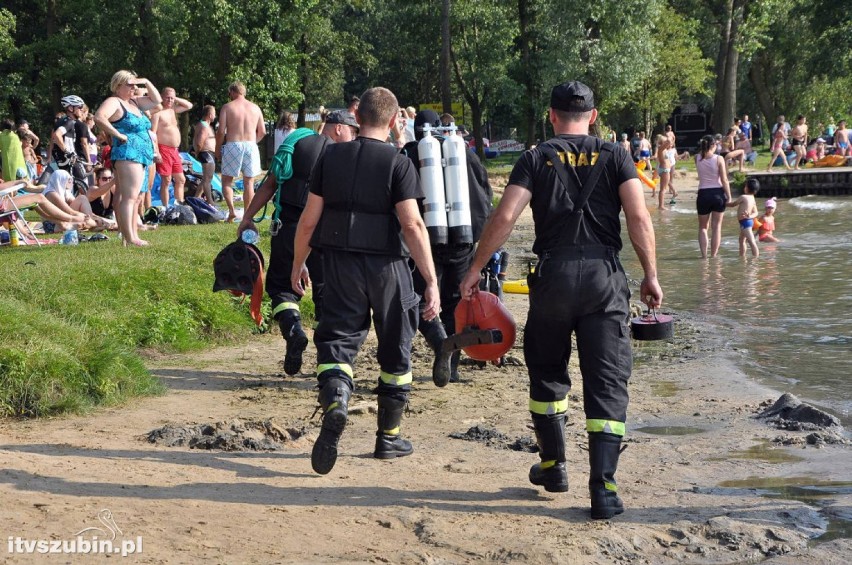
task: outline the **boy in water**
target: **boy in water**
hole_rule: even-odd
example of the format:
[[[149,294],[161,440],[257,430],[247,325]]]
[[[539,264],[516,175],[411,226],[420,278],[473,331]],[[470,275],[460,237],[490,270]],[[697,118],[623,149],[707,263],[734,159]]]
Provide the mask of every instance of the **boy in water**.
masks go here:
[[[739,255],[744,258],[746,251],[746,242],[751,249],[752,254],[755,258],[759,256],[759,250],[756,243],[752,229],[754,225],[754,219],[759,215],[754,196],[759,189],[760,185],[758,180],[753,178],[749,178],[744,187],[744,194],[728,203],[728,207],[738,206],[737,214],[740,226],[739,245]]]

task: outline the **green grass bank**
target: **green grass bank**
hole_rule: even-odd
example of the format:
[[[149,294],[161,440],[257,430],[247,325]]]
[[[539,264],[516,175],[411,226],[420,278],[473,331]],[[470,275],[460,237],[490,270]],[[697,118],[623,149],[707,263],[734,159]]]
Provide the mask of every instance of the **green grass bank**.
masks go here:
[[[0,344],[0,416],[41,417],[67,412],[80,412],[94,406],[118,404],[133,396],[163,393],[164,388],[146,369],[139,351],[149,348],[161,351],[184,352],[249,338],[256,327],[248,314],[248,302],[243,304],[226,292],[212,293],[212,261],[220,249],[235,238],[236,225],[165,226],[145,234],[152,246],[125,250],[116,234],[110,234],[110,241],[86,243],[77,246],[5,247],[0,250],[5,280],[0,291],[0,308],[3,340]],[[269,234],[262,234],[261,246],[268,257]]]

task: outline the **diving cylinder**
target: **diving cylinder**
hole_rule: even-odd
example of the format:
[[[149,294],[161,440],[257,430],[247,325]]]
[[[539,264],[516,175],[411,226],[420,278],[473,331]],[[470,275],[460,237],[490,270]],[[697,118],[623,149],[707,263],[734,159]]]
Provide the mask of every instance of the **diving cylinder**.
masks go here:
[[[444,172],[444,177],[448,211],[449,240],[451,244],[473,244],[473,239],[466,155],[467,149],[462,136],[456,134],[456,127],[452,125],[442,145],[445,165]]]
[[[441,143],[431,135],[431,127],[427,122],[423,127],[423,137],[418,143],[418,154],[420,166],[419,173],[425,195],[424,206],[424,221],[428,231],[431,244],[448,244],[448,228],[447,207],[441,158]]]

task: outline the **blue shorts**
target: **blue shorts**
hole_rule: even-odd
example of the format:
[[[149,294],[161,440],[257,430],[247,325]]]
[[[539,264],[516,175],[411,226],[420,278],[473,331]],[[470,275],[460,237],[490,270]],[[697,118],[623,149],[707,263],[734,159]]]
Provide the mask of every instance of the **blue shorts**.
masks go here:
[[[741,229],[747,230],[751,230],[754,224],[754,220],[751,218],[747,218],[745,219],[740,219],[739,222]]]
[[[727,197],[723,188],[720,187],[716,188],[711,188],[699,189],[697,194],[696,205],[698,215],[707,215],[713,212],[724,212],[726,207]]]
[[[149,171],[153,165],[143,165],[144,171],[144,176],[142,184],[140,188],[140,194],[144,194],[144,193],[148,192],[149,180]]]
[[[643,158],[649,158],[651,154],[649,150],[641,150],[640,153],[640,157]]]

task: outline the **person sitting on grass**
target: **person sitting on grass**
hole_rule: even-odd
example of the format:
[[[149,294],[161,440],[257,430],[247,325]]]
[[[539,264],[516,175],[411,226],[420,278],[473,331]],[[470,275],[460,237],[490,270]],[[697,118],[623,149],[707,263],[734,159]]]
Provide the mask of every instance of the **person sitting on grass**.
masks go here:
[[[27,209],[33,207],[42,220],[56,224],[62,231],[72,229],[84,229],[90,223],[84,214],[77,212],[69,214],[57,207],[41,193],[26,193],[20,194],[15,190],[10,197],[19,210]],[[21,181],[10,181],[8,182],[0,182],[0,191],[16,187],[20,188],[30,188]],[[0,204],[0,212],[8,212]]]
[[[95,215],[86,196],[82,194],[74,197],[72,190],[73,178],[70,173],[61,169],[59,169],[50,175],[47,186],[41,194],[57,208],[69,215],[84,214],[83,222],[86,229],[107,229],[110,222]]]

